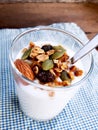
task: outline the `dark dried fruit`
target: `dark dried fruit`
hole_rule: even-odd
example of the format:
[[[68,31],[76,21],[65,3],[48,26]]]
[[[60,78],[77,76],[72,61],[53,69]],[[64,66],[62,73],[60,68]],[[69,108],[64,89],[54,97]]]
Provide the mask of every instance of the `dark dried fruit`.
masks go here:
[[[95,49],[98,51],[98,45]]]
[[[54,48],[50,45],[46,45],[42,46],[41,50],[42,49],[46,52],[53,49]]]
[[[37,75],[37,79],[38,78],[40,82],[44,83],[53,82],[55,80],[55,76],[49,71],[45,71],[41,70]]]

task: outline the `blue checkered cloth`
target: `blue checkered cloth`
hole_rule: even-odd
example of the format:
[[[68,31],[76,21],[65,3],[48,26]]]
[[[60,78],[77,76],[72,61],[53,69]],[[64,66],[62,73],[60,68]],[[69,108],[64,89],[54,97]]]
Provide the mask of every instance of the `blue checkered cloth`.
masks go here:
[[[15,92],[15,86],[13,78],[10,67],[8,53],[9,53],[9,49],[11,45],[12,41],[16,35],[22,32],[27,29],[31,29],[29,28],[20,29],[0,29],[0,124],[0,130],[98,130],[98,52],[94,50],[93,52],[94,58],[94,69],[85,86],[79,90],[79,91],[75,96],[67,105],[59,115],[53,119],[49,121],[43,122],[38,122],[31,119],[23,114],[19,107],[19,103]],[[80,27],[73,23],[56,23],[58,24],[54,24],[50,25],[50,26],[66,30],[73,33],[79,37],[85,44],[88,40],[85,34],[81,29]]]

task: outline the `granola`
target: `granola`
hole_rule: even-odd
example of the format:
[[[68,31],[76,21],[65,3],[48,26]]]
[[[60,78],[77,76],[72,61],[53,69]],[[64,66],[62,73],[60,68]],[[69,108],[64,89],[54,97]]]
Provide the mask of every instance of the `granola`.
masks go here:
[[[36,44],[32,42],[31,41],[26,49],[25,47],[21,53],[23,53],[22,56],[19,61],[19,58],[18,61],[21,62],[23,63],[21,64],[23,67],[24,68],[20,67],[19,66],[16,58],[15,62],[14,62],[16,67],[21,73],[32,81],[37,79],[39,82],[39,83],[47,85],[52,87],[61,86],[66,86],[71,85],[72,81],[76,78],[74,77],[82,76],[83,74],[83,70],[79,69],[78,67],[74,65],[70,65],[69,58],[71,57],[67,54],[67,50],[60,45],[56,46],[52,46],[51,44],[46,44],[41,47],[36,45]],[[24,66],[27,64],[28,64],[28,68],[26,67],[25,69]],[[31,76],[33,75],[33,77],[28,77],[27,74]],[[27,73],[25,71],[28,71]],[[26,73],[25,75],[24,72]],[[29,70],[29,71],[28,70],[29,67]]]

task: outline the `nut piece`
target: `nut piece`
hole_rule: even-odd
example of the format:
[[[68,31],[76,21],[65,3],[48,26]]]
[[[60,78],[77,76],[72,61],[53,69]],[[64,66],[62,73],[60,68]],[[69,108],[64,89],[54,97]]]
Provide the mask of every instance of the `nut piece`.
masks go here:
[[[39,62],[42,62],[48,59],[49,57],[49,56],[43,53],[44,54],[41,54],[35,57],[37,58]]]
[[[38,74],[39,70],[38,66],[36,66],[38,65],[34,66],[33,70],[34,74]]]
[[[63,71],[59,68],[55,67],[54,70],[55,71],[59,73]]]
[[[62,63],[61,66],[62,71],[63,70],[68,69],[68,67],[67,63]]]
[[[31,41],[29,44],[29,47],[32,48],[36,45]]]
[[[27,64],[24,60],[18,59],[16,59],[16,61],[14,63],[16,67],[24,76],[30,80],[34,80],[34,76],[33,72],[31,68],[28,64],[28,62]]]
[[[73,72],[75,72],[77,70],[76,65],[75,67],[74,65],[70,67],[70,71]]]
[[[35,59],[32,63],[31,67],[33,70],[33,67],[38,66],[40,69],[41,67],[41,66],[40,62],[36,61]]]
[[[77,69],[74,74],[76,75],[74,76],[80,76],[84,73],[82,72],[84,71]]]
[[[48,95],[51,97],[54,97],[55,93],[54,91],[48,91]]]
[[[70,71],[69,70],[68,74],[71,80],[74,80],[75,76],[74,78],[74,73]]]
[[[68,81],[63,81],[62,84],[64,86],[69,86],[71,83]]]
[[[62,62],[66,62],[69,58],[69,57],[66,52],[65,52],[63,56],[58,59]]]
[[[39,54],[45,53],[43,52],[45,51],[38,46],[34,46],[31,51],[30,56],[32,58],[38,55]]]

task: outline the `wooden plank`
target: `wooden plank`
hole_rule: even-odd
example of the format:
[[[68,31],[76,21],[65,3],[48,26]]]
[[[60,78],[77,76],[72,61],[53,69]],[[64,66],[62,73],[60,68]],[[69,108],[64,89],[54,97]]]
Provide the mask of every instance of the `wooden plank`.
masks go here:
[[[55,22],[74,22],[78,24],[87,34],[89,38],[93,37],[97,32],[98,34],[98,4],[94,4],[86,3],[87,4],[81,3],[78,4],[74,3],[20,3],[14,4],[14,3],[12,4],[0,4],[0,28],[12,28],[29,27],[39,25],[46,25],[51,24]]]
[[[98,3],[98,0],[0,0],[0,3],[16,3],[23,2],[21,3],[27,2],[31,2],[29,3],[34,2],[64,2],[62,3],[67,2],[87,2]]]

